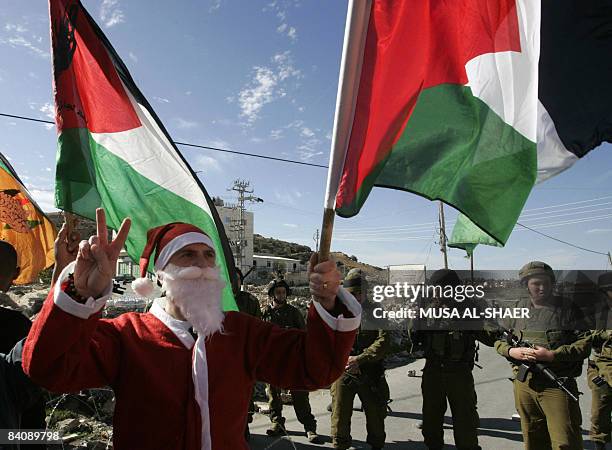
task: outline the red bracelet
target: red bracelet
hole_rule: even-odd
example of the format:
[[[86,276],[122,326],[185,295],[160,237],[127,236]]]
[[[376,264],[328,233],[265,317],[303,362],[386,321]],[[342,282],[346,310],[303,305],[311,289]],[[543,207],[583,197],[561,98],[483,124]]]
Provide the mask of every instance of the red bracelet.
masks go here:
[[[74,274],[71,273],[65,281],[61,285],[61,290],[74,300],[83,304],[87,302],[87,298],[80,296],[77,292],[74,281]]]

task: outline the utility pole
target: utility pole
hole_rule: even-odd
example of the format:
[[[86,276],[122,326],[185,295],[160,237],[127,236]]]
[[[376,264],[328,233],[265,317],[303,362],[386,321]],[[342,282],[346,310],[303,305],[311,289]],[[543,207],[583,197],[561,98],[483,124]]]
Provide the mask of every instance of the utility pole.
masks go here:
[[[612,256],[611,252],[608,252],[607,257],[608,255],[609,262],[612,267]]]
[[[313,236],[313,240],[315,241],[315,252],[318,251],[319,245],[319,230],[318,228]]]
[[[263,199],[252,195],[254,191],[250,186],[250,181],[237,179],[229,190],[238,192],[238,202],[235,208],[238,212],[238,219],[232,218],[230,225],[230,230],[236,238],[234,242],[234,246],[235,250],[234,255],[237,265],[242,272],[246,269],[244,250],[247,245],[245,234],[246,226],[246,211],[245,202],[263,202]]]
[[[439,200],[439,216],[440,238],[440,250],[444,256],[444,269],[448,269],[447,245],[447,241],[446,237],[445,226],[444,212],[443,203]]]

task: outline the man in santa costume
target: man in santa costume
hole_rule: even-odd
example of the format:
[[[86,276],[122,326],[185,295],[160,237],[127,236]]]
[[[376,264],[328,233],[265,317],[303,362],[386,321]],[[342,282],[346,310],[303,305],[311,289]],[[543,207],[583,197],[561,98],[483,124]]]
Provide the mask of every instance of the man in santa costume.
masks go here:
[[[113,439],[116,450],[160,450],[247,449],[244,433],[249,402],[255,379],[286,388],[312,390],[329,385],[343,372],[360,320],[361,310],[356,300],[339,286],[340,276],[332,260],[318,264],[311,258],[310,288],[315,300],[310,308],[307,330],[286,330],[238,312],[222,312],[221,291],[224,286],[215,263],[216,250],[212,241],[203,231],[189,224],[174,223],[150,230],[140,263],[143,279],[151,258],[166,297],[155,301],[149,313],[126,313],[114,319],[100,319],[101,312],[112,291],[112,278],[119,253],[127,238],[130,222],[126,218],[113,242],[108,242],[104,212],[100,208],[97,212],[97,235],[81,243],[76,261],[64,269],[29,334],[23,353],[23,369],[34,380],[51,391],[66,392],[111,385],[116,397]],[[150,290],[141,279],[136,285],[137,291]]]

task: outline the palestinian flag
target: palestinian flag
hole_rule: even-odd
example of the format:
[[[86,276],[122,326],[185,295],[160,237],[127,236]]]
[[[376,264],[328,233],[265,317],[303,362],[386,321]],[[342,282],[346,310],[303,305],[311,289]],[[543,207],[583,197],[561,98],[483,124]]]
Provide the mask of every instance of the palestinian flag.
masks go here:
[[[426,2],[415,0],[376,0],[372,2],[354,2],[357,8],[369,4],[362,51],[351,50],[345,41],[345,67],[358,67],[356,96],[340,99],[336,117],[336,150],[342,155],[342,134],[350,135],[343,158],[332,154],[332,161],[340,161],[339,169],[330,170],[330,177],[337,177],[338,186],[335,204],[337,214],[346,218],[357,214],[374,186],[410,191],[432,200],[439,199],[463,212],[498,241],[505,243],[536,180],[537,166],[536,143],[538,62],[539,50],[540,2],[531,0],[434,0]],[[344,122],[351,124],[349,128],[341,128]]]
[[[132,226],[126,245],[127,252],[134,261],[138,261],[145,245],[147,229],[171,222],[180,221],[196,225],[209,234],[217,249],[217,263],[227,284],[223,294],[224,309],[236,309],[228,277],[228,270],[234,272],[233,259],[223,227],[210,197],[172,141],[168,133],[134,82],[126,67],[104,34],[78,0],[49,0],[52,41],[56,119],[58,134],[58,147],[55,197],[57,207],[94,220],[96,208],[101,207],[105,209],[109,227],[117,229],[124,217],[132,217]]]
[[[27,284],[35,281],[40,271],[53,265],[55,261],[54,254],[54,243],[57,233],[53,224],[33,200],[31,196],[8,161],[4,156],[0,153],[0,239],[11,244],[17,252],[20,271],[18,278],[13,282],[17,284]]]
[[[541,48],[539,64],[539,77],[537,139],[537,183],[544,181],[567,169],[590,151],[606,141],[612,143],[612,31],[612,3],[607,0],[600,0],[581,2],[570,0],[544,0],[542,4],[541,33]],[[476,244],[495,245],[495,241],[461,214],[454,228],[449,246],[462,248],[471,253]]]

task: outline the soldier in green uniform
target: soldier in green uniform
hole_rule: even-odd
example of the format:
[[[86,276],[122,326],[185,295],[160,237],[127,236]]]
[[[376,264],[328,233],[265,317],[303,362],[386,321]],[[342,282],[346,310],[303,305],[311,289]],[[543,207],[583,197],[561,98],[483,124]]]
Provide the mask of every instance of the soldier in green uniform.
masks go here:
[[[592,392],[591,423],[590,436],[595,445],[595,449],[602,450],[606,448],[606,444],[610,442],[611,438],[612,389],[612,329],[601,329],[594,333],[592,343],[594,358],[590,360],[587,372],[588,385]],[[602,292],[603,302],[607,303],[612,302],[612,271],[599,276],[598,287]]]
[[[441,450],[444,446],[443,422],[447,407],[447,401],[450,406],[453,420],[453,430],[456,449],[462,450],[479,450],[477,431],[479,424],[479,417],[477,411],[477,399],[472,372],[476,358],[477,340],[489,346],[493,346],[497,337],[496,333],[483,330],[473,324],[470,330],[455,329],[452,322],[442,326],[436,326],[434,330],[430,329],[410,331],[413,351],[422,350],[426,361],[423,371],[421,388],[423,400],[422,415],[422,432],[425,444],[429,450]],[[462,282],[454,270],[442,269],[433,273],[428,282],[431,286],[459,286]],[[452,304],[447,307],[458,307],[463,306],[451,299]]]
[[[300,311],[293,306],[287,303],[287,296],[291,294],[291,290],[288,284],[283,280],[275,280],[269,287],[268,294],[273,302],[265,308],[262,316],[263,320],[268,321],[285,328],[291,328],[306,329],[305,321]],[[311,411],[308,391],[290,391],[292,402],[298,420],[302,423],[309,441],[317,444],[319,440],[316,430],[316,420]],[[268,384],[267,389],[269,401],[271,428],[267,430],[267,434],[272,436],[285,434],[285,419],[282,415],[281,389]]]
[[[583,449],[583,443],[581,433],[581,414],[579,404],[563,391],[542,375],[530,371],[522,382],[517,378],[519,367],[523,362],[528,363],[542,362],[559,377],[566,378],[565,386],[575,395],[579,395],[575,378],[581,374],[583,361],[589,355],[591,347],[591,333],[576,330],[574,319],[580,313],[566,304],[564,300],[553,295],[555,276],[551,267],[543,262],[533,261],[522,267],[519,273],[520,281],[527,289],[529,296],[519,301],[517,306],[529,309],[529,317],[512,320],[509,326],[525,340],[533,344],[536,348],[515,347],[503,340],[498,340],[495,344],[496,350],[510,361],[515,377],[513,381],[515,405],[520,417],[524,443],[527,450],[540,450]]]
[[[243,280],[243,274],[237,267],[235,275],[233,280],[232,287],[235,300],[239,311],[254,317],[261,318],[262,315],[260,305],[258,299],[253,295],[246,291],[242,290]],[[255,410],[255,405],[252,397],[251,399],[248,411],[248,418],[245,430],[245,438],[248,442],[251,437],[248,423],[252,423]]]
[[[366,418],[367,442],[373,449],[381,449],[384,445],[386,436],[385,432],[384,421],[387,414],[387,405],[389,398],[389,389],[384,373],[383,359],[389,351],[391,342],[389,332],[380,330],[365,330],[361,329],[356,338],[345,372],[331,387],[332,404],[331,431],[334,449],[348,449],[351,445],[351,419],[355,395],[359,395]],[[365,275],[358,269],[351,269],[345,278],[343,285],[362,304],[366,301],[367,291],[367,283]]]

